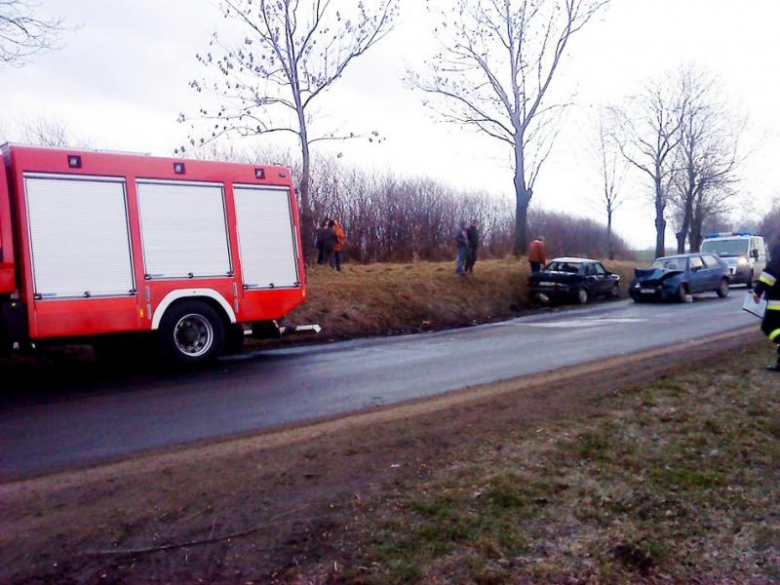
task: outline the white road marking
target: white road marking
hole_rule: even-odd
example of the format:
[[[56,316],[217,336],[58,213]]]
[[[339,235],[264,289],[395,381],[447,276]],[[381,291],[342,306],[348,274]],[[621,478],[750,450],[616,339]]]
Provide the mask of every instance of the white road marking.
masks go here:
[[[565,329],[572,328],[582,328],[595,327],[619,324],[625,324],[642,323],[648,321],[645,319],[616,318],[587,318],[578,320],[559,321],[547,323],[527,323],[526,326],[540,328],[548,328],[552,329],[559,328]]]

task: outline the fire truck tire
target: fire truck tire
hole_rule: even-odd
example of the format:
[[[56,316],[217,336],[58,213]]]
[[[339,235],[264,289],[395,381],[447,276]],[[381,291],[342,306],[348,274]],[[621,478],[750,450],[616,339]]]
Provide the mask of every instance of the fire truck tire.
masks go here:
[[[211,362],[217,359],[223,350],[225,339],[225,325],[217,311],[204,301],[191,300],[178,303],[169,308],[162,318],[159,330],[159,350],[164,359],[173,364],[185,366]]]

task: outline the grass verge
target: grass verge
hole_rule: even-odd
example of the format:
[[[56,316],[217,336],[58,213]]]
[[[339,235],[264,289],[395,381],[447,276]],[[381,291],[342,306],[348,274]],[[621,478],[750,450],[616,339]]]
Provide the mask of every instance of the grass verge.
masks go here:
[[[308,302],[289,316],[297,324],[318,323],[323,327],[323,334],[332,337],[348,337],[413,332],[457,326],[512,317],[528,307],[527,285],[529,270],[526,260],[509,259],[478,261],[474,274],[463,277],[456,275],[454,263],[437,263],[346,265],[340,274],[327,267],[314,266],[308,270]],[[623,262],[605,262],[606,268],[621,275],[624,293],[633,275],[634,264]]]
[[[597,418],[542,423],[531,428],[497,430],[482,441],[447,456],[451,463],[404,493],[396,493],[364,507],[350,541],[341,544],[345,551],[338,579],[358,583],[455,582],[492,583],[537,582],[588,582],[627,583],[641,580],[688,582],[780,582],[780,377],[760,370],[769,352],[713,362],[712,366],[621,393],[614,409]],[[318,580],[334,576],[330,567],[306,567],[301,576]]]

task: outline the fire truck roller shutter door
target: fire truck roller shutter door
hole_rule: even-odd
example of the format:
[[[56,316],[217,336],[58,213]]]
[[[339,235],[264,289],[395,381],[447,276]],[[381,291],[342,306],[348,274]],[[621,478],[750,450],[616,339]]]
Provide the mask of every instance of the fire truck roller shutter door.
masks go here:
[[[236,205],[238,234],[244,285],[249,289],[292,288],[300,286],[300,277],[298,271],[297,239],[293,222],[289,189],[285,188],[275,188],[234,185],[234,197]]]
[[[25,175],[25,186],[35,290],[39,298],[78,298],[129,295],[134,285],[124,180],[105,178],[82,178],[55,176]]]
[[[138,192],[145,272],[152,279],[224,277],[232,271],[229,249],[223,187],[218,184],[139,181]]]

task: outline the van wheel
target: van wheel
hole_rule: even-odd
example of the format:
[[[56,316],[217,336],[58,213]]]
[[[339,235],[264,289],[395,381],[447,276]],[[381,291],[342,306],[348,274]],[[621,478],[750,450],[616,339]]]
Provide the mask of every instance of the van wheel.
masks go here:
[[[720,281],[717,289],[717,293],[718,297],[723,298],[727,298],[730,292],[729,281],[725,278]]]
[[[188,301],[177,304],[167,311],[162,320],[159,330],[159,348],[164,360],[179,365],[194,365],[213,361],[221,354],[225,340],[225,327],[220,317],[212,307],[201,301]]]

